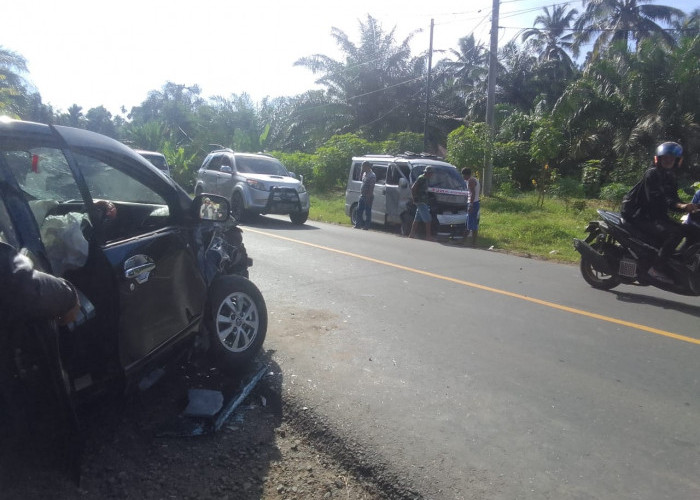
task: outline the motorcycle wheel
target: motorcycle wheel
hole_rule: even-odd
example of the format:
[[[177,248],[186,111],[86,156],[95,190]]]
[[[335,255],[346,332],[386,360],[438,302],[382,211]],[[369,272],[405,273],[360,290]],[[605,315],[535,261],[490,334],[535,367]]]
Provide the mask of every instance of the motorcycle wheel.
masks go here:
[[[619,276],[606,274],[596,270],[593,267],[591,261],[582,255],[580,266],[581,273],[585,281],[594,288],[604,290],[610,290],[621,283]],[[592,247],[597,250],[599,250],[600,244],[593,244]]]
[[[223,370],[234,373],[243,370],[255,357],[262,347],[266,335],[267,325],[267,311],[264,299],[258,288],[249,280],[240,276],[222,276],[211,285],[209,296],[209,313],[205,320],[211,339],[212,353]]]

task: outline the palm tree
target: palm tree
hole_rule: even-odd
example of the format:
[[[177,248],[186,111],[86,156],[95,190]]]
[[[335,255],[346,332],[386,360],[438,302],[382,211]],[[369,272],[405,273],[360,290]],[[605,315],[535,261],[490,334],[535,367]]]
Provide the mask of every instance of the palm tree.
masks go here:
[[[456,119],[460,120],[469,115],[469,111],[486,91],[486,80],[488,73],[488,51],[482,43],[477,43],[473,34],[462,38],[458,41],[458,49],[449,49],[452,57],[439,61],[435,67],[432,89],[432,96],[433,106],[437,114],[447,126]],[[482,112],[478,118],[484,117]]]
[[[484,80],[488,73],[488,51],[483,43],[476,43],[473,33],[471,35],[461,38],[458,43],[458,50],[450,49],[451,54],[455,57],[456,60],[444,60],[439,63],[454,80],[457,85],[465,87],[473,87],[479,82]]]
[[[573,47],[575,57],[582,45],[587,44],[592,38],[594,33],[599,33],[593,45],[593,52],[594,56],[598,54],[611,43],[623,40],[627,45],[632,41],[639,42],[654,35],[658,35],[668,44],[673,46],[675,42],[674,37],[660,26],[657,21],[668,23],[684,16],[684,11],[671,7],[651,4],[654,0],[583,0],[585,10],[575,23],[575,27],[578,32],[577,38]]]
[[[549,8],[544,7],[544,14],[536,17],[534,21],[534,27],[523,32],[521,41],[528,42],[539,54],[539,62],[558,62],[571,69],[576,68],[568,52],[573,50],[574,36],[570,28],[578,12],[575,8],[567,12],[566,6],[558,6],[554,5],[550,14]]]
[[[551,11],[545,7],[544,14],[537,16],[534,22],[534,27],[523,32],[522,39],[526,46],[539,54],[533,77],[537,82],[544,99],[540,101],[544,106],[550,109],[563,92],[567,84],[577,72],[577,67],[568,53],[573,51],[574,41],[574,35],[570,28],[578,11],[574,9],[567,12],[566,6],[553,6]]]
[[[409,128],[418,129],[422,127],[422,115],[414,112],[419,109],[424,95],[422,79],[425,66],[425,57],[412,58],[409,44],[413,33],[400,43],[395,42],[394,29],[386,33],[377,20],[368,14],[366,23],[360,22],[360,43],[356,44],[341,30],[333,27],[331,35],[345,56],[342,62],[321,54],[317,54],[299,59],[294,65],[306,67],[321,77],[315,82],[325,87],[328,96],[333,102],[342,103],[352,113],[354,129],[365,129],[371,138],[380,137],[389,132],[400,131]]]
[[[0,46],[0,114],[10,114],[18,117],[21,116],[28,93],[24,79],[21,75],[27,72],[26,59],[20,55]]]

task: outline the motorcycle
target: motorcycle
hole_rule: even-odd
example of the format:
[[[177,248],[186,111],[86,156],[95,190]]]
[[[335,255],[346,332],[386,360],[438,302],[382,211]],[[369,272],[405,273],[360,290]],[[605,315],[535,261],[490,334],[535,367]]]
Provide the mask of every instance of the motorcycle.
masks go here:
[[[668,276],[672,282],[655,278],[648,273],[658,253],[656,243],[632,225],[624,221],[620,214],[604,210],[597,210],[601,220],[591,221],[586,228],[588,235],[584,240],[574,238],[574,247],[581,255],[580,269],[584,280],[594,288],[605,290],[609,290],[622,283],[627,284],[650,285],[674,293],[692,296],[700,296],[700,228],[690,226],[687,235],[667,263]]]

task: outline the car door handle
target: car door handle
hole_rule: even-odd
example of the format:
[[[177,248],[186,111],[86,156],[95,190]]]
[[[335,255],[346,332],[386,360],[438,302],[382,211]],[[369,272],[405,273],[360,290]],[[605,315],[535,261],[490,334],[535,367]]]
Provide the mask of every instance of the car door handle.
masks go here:
[[[155,263],[147,263],[149,264],[144,264],[125,270],[125,277],[130,279],[138,276],[145,273],[149,273],[156,268]]]
[[[128,259],[124,264],[124,274],[127,279],[135,279],[137,283],[141,284],[148,280],[150,273],[156,268],[156,264],[150,257],[143,255],[137,255]]]

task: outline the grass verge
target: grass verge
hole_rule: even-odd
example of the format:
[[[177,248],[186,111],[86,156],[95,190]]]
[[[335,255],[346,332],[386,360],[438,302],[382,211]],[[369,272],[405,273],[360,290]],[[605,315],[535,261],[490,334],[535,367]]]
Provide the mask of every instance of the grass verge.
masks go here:
[[[583,237],[585,228],[589,221],[597,218],[596,208],[614,209],[605,202],[598,200],[575,200],[545,199],[543,206],[538,206],[536,194],[524,194],[514,197],[492,196],[481,199],[481,217],[478,247],[487,248],[552,260],[573,263],[579,261],[579,255],[573,248],[572,239]],[[344,210],[344,191],[337,190],[332,192],[311,194],[310,219],[319,221],[344,225],[350,225],[350,221]]]

